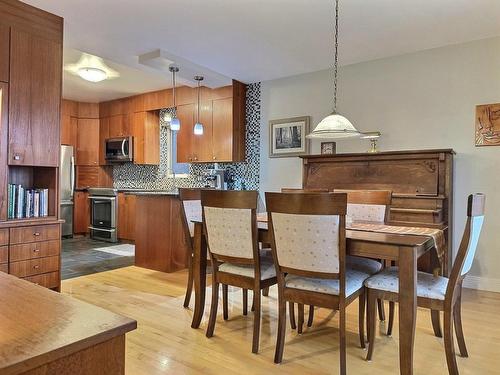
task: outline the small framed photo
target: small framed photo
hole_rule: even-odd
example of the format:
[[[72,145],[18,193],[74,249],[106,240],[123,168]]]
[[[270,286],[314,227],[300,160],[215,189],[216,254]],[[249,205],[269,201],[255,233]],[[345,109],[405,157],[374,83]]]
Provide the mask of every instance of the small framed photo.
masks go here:
[[[336,142],[321,142],[321,154],[324,155],[336,154]]]
[[[269,157],[288,157],[306,155],[309,150],[309,140],[305,137],[309,132],[310,116],[306,116],[302,117],[299,117],[269,121],[270,141]]]

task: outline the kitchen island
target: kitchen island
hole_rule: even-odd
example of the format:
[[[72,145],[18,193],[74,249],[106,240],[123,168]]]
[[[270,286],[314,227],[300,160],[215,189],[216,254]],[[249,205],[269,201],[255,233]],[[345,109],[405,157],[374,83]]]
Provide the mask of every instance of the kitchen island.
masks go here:
[[[182,206],[176,191],[131,191],[124,194],[135,194],[136,200],[135,215],[136,219],[135,228],[135,265],[141,267],[164,272],[173,272],[187,267],[188,254],[188,248],[182,222],[181,210]]]
[[[68,375],[73,374],[87,375],[96,374],[125,374],[125,334],[137,328],[136,321],[95,306],[41,287],[7,274],[0,272],[0,373],[4,375],[23,374],[35,375],[48,374]]]

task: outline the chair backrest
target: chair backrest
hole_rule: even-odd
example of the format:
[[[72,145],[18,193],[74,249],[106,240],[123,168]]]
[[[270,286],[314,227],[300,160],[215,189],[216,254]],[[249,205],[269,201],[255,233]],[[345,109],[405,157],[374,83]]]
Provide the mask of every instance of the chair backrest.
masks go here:
[[[392,191],[388,190],[351,190],[335,189],[334,192],[342,193],[341,192],[347,193],[347,216],[354,221],[360,220],[364,221],[387,222],[389,218],[389,214],[392,197]]]
[[[325,192],[329,192],[329,190],[328,189],[318,188],[308,188],[304,189],[300,188],[282,188],[281,191],[283,193],[304,193]]]
[[[201,194],[201,202],[203,210],[203,222],[206,233],[208,247],[212,260],[236,263],[254,264],[254,257],[258,259],[256,210],[258,195],[257,191],[237,191],[203,190]]]
[[[347,194],[319,193],[266,193],[266,204],[268,215],[269,228],[272,238],[272,248],[279,281],[285,273],[289,273],[311,277],[330,278],[338,278],[345,272],[345,219],[347,200]]]
[[[458,252],[453,265],[447,291],[447,299],[449,293],[452,295],[457,284],[461,283],[466,274],[470,271],[476,252],[477,247],[484,220],[485,195],[481,193],[470,194],[468,198],[467,215],[466,224]]]
[[[183,224],[183,226],[187,241],[192,247],[192,239],[194,236],[194,225],[193,220],[197,219],[201,219],[202,215],[201,200],[201,189],[193,188],[179,188],[179,197],[181,201],[182,207],[181,213]]]

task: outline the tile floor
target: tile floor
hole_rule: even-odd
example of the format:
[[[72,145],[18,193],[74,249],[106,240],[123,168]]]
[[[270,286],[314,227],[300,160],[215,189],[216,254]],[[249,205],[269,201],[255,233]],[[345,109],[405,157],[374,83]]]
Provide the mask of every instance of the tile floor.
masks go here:
[[[63,280],[124,267],[130,266],[134,264],[134,256],[124,256],[93,250],[93,249],[117,245],[107,242],[94,240],[87,237],[80,236],[69,239],[62,239],[62,267],[61,276]]]

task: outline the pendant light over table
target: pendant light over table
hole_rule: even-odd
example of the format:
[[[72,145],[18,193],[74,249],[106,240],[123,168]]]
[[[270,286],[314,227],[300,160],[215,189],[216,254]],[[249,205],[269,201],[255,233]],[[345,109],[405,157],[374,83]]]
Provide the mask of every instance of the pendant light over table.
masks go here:
[[[335,0],[335,25],[334,44],[335,48],[334,61],[334,77],[333,82],[334,86],[333,105],[333,111],[329,116],[325,117],[307,137],[307,138],[318,139],[333,139],[353,137],[359,136],[361,134],[352,124],[347,118],[337,113],[337,87],[338,65],[338,34],[339,29],[338,25],[339,15],[339,0]]]
[[[195,135],[203,135],[204,130],[203,125],[200,121],[200,94],[201,86],[200,88],[201,81],[205,78],[202,76],[195,76],[194,78],[198,83],[198,89],[197,96],[198,94],[197,107],[197,121],[194,126],[193,131]]]
[[[176,74],[179,70],[179,68],[175,66],[170,66],[168,71],[172,72],[173,94],[173,100],[174,114],[170,120],[170,129],[173,131],[179,131],[181,126],[180,121],[177,117],[176,114],[176,82],[175,78]]]

